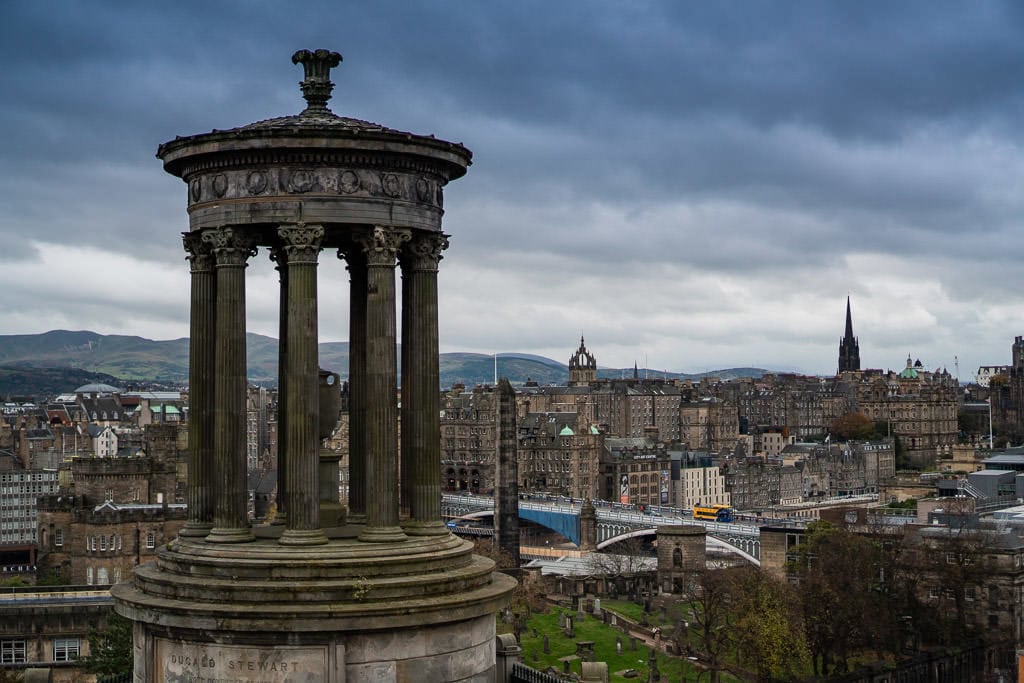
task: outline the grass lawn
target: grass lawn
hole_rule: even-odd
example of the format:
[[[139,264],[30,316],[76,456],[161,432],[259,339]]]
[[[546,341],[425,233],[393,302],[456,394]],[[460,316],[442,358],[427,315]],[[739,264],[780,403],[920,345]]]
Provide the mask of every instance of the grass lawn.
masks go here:
[[[690,618],[686,615],[688,604],[679,602],[670,606],[664,613],[660,607],[655,607],[646,616],[649,627],[659,626],[664,634],[671,633],[681,621]],[[601,606],[641,624],[643,613],[643,606],[632,601],[624,600],[602,599]]]
[[[552,607],[547,613],[533,615],[521,637],[524,664],[542,671],[550,666],[561,672],[563,665],[560,658],[576,654],[576,641],[594,641],[595,660],[608,662],[611,682],[633,683],[647,680],[649,649],[638,640],[635,651],[630,649],[629,638],[620,631],[589,615],[580,620],[576,620],[576,612]],[[657,656],[658,666],[661,676],[674,683],[682,680],[683,661],[658,652]],[[573,617],[576,638],[568,639],[558,625],[559,611]],[[638,678],[627,679],[615,673],[631,668],[640,673]],[[581,673],[581,661],[573,660],[570,671]],[[622,655],[616,654],[616,638],[622,638]],[[546,634],[549,639],[549,654],[544,653],[543,638]],[[696,681],[696,673],[691,671],[687,676],[686,681]],[[532,635],[535,628],[537,636]]]

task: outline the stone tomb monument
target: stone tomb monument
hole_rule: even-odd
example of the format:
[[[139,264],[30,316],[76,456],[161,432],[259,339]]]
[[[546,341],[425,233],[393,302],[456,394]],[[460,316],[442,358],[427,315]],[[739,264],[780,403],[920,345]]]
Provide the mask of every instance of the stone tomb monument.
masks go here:
[[[191,266],[190,439],[188,522],[177,539],[158,551],[156,562],[138,567],[132,582],[113,587],[117,611],[134,622],[134,677],[137,682],[218,681],[493,681],[495,662],[495,614],[516,583],[448,531],[440,517],[440,470],[437,270],[448,237],[441,232],[443,186],[464,174],[472,158],[465,146],[336,115],[326,107],[333,87],[328,74],[342,59],[336,52],[301,50],[292,57],[306,72],[300,88],[308,104],[303,113],[169,141],[157,150],[166,171],[186,182],[189,224],[183,243]],[[245,268],[260,247],[267,249],[280,274],[280,379],[278,515],[274,525],[252,528],[247,518],[246,439]],[[334,251],[350,271],[350,509],[340,512],[320,491],[338,490],[329,466],[321,467],[317,268],[322,254]],[[396,265],[402,271],[401,453],[397,437]]]

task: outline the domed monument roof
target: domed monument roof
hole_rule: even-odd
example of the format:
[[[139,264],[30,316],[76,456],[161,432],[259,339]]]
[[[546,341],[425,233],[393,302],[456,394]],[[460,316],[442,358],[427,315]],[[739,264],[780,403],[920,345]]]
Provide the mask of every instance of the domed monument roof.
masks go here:
[[[83,385],[75,389],[73,393],[80,394],[89,394],[93,393],[100,394],[105,394],[122,393],[121,389],[105,383],[88,383],[90,384]]]
[[[371,122],[337,115],[326,106],[334,86],[329,79],[329,69],[342,61],[338,53],[325,50],[299,50],[291,59],[304,67],[305,77],[300,85],[308,106],[301,113],[263,120],[234,128],[176,138],[159,146],[157,153],[166,171],[188,182],[191,229],[221,225],[295,220],[298,203],[304,203],[303,219],[333,223],[354,204],[362,205],[368,223],[383,223],[388,214],[379,207],[401,205],[406,210],[398,214],[401,223],[410,227],[439,231],[443,185],[465,174],[473,155],[464,145],[402,131]]]

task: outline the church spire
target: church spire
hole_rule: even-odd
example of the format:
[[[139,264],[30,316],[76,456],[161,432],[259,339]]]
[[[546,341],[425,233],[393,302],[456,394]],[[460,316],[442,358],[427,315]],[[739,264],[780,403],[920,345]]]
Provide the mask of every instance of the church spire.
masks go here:
[[[858,340],[853,333],[853,329],[850,296],[847,297],[845,334],[840,343],[839,348],[838,373],[849,372],[855,372],[860,370],[859,346]]]
[[[845,339],[853,339],[853,331],[851,309],[850,299],[849,294],[847,298],[846,316]]]

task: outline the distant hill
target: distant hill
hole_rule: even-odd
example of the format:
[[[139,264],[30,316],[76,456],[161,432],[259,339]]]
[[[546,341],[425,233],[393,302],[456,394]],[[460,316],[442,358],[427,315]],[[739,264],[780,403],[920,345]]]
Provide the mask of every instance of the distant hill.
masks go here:
[[[93,380],[122,386],[141,383],[180,385],[188,382],[188,338],[156,341],[134,336],[104,335],[89,331],[57,330],[35,335],[0,335],[0,395],[19,394],[34,382],[32,374],[38,375],[38,387],[59,385],[52,390],[33,392],[43,394],[65,392]],[[498,353],[497,375],[507,377],[517,385],[532,379],[540,385],[563,384],[568,380],[568,365],[541,356],[521,353]],[[470,386],[494,382],[495,356],[475,353],[445,353],[440,356],[441,387],[460,383]],[[278,342],[273,338],[250,333],[246,335],[248,375],[252,383],[274,385],[277,379]],[[320,366],[347,377],[349,370],[349,343],[330,342],[319,345]],[[694,379],[709,375],[729,379],[739,377],[761,377],[766,371],[758,368],[737,368],[693,375],[640,369],[640,376]],[[598,375],[609,378],[631,377],[634,369],[601,368]],[[68,369],[73,369],[83,374],[62,375]]]
[[[42,367],[3,365],[0,369],[0,400],[15,399],[25,399],[56,395],[90,383],[103,383],[121,387],[121,381],[117,378],[101,373],[95,373],[76,368],[66,367]]]

